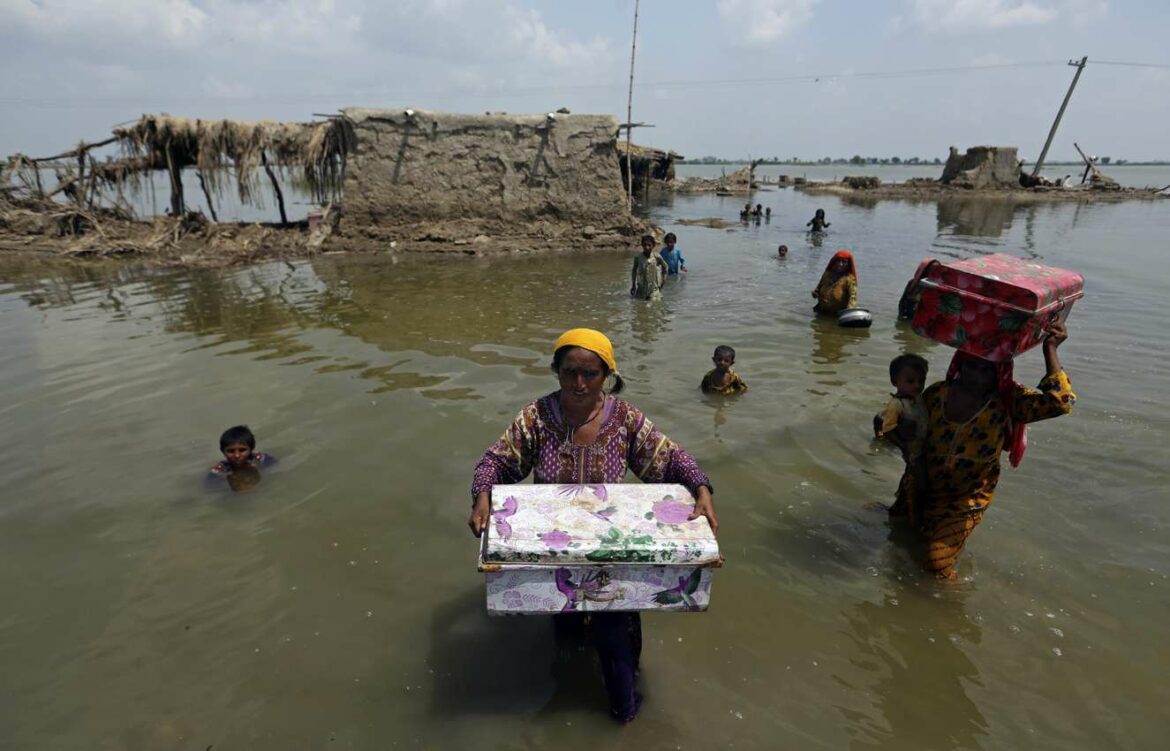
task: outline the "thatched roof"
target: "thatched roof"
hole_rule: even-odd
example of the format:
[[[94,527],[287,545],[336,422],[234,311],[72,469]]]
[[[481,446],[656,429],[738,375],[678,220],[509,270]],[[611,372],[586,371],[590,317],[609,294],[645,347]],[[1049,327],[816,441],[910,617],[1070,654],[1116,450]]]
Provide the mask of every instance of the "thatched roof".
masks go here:
[[[164,114],[143,115],[134,125],[113,130],[127,163],[134,164],[136,169],[177,169],[193,166],[199,170],[209,189],[218,194],[225,190],[227,170],[233,169],[236,186],[241,202],[252,202],[258,169],[266,165],[300,174],[315,198],[323,202],[339,192],[345,160],[353,145],[352,127],[343,118],[332,118],[321,122],[299,123],[266,121],[252,122],[189,119]]]
[[[651,147],[647,147],[634,144],[630,144],[628,151],[635,160],[642,159],[660,161],[664,161],[669,159],[678,160],[685,159],[682,155],[672,151],[665,151]],[[627,153],[627,144],[623,141],[619,140],[616,145],[620,156],[625,156]]]

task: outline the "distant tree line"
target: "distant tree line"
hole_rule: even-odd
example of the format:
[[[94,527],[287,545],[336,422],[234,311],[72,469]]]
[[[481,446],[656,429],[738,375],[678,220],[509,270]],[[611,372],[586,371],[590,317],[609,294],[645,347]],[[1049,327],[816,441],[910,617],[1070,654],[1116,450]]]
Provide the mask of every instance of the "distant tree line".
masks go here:
[[[942,161],[938,158],[933,159],[916,157],[863,157],[858,154],[850,158],[842,158],[824,157],[820,159],[811,160],[798,157],[782,158],[776,156],[762,159],[762,164],[826,165],[941,165]],[[751,159],[730,159],[714,156],[703,156],[703,157],[687,159],[686,162],[694,164],[726,164],[749,163]]]
[[[857,166],[872,165],[940,165],[944,162],[940,158],[900,157],[896,156],[888,157],[862,156],[856,154],[849,158],[831,157],[811,160],[798,157],[782,158],[776,156],[762,159],[761,164],[815,165],[853,165]],[[1130,165],[1164,165],[1169,163],[1165,160],[1133,161],[1125,159],[1115,159],[1110,156],[1094,157],[1097,164],[1103,166],[1113,165],[1117,166]],[[709,155],[697,158],[689,158],[684,161],[690,164],[746,164],[752,162],[750,158],[731,159]],[[1083,164],[1079,161],[1067,162],[1048,160],[1047,165],[1070,165]]]

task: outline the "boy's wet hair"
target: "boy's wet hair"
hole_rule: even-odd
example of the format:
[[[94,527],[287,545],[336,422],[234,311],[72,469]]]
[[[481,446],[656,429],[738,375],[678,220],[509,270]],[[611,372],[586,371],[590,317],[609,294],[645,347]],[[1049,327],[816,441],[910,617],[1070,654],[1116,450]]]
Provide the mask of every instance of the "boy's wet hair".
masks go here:
[[[614,378],[614,384],[608,393],[615,394],[620,393],[624,387],[624,380],[620,374],[611,370],[604,360],[599,357],[598,358],[601,363],[601,368],[607,378],[612,374]],[[559,376],[560,367],[568,351],[576,347],[576,345],[567,345],[561,347],[554,352],[553,360],[551,366],[552,371]]]
[[[642,236],[640,243],[641,245],[645,245],[648,242],[652,244],[656,244],[656,241],[653,235],[646,234]]]
[[[903,369],[910,368],[918,369],[925,381],[929,368],[927,360],[921,356],[914,354],[903,354],[894,358],[889,365],[889,374],[891,383],[893,383],[897,376]]]
[[[250,450],[254,450],[256,443],[254,435],[250,429],[245,425],[238,425],[228,429],[221,434],[219,442],[221,453],[228,445],[241,443],[246,444]]]
[[[719,357],[721,354],[729,356],[734,363],[735,357],[735,350],[731,346],[725,345],[720,345],[715,348],[713,357]]]
[[[672,231],[664,236],[664,243],[677,242],[677,236]]]

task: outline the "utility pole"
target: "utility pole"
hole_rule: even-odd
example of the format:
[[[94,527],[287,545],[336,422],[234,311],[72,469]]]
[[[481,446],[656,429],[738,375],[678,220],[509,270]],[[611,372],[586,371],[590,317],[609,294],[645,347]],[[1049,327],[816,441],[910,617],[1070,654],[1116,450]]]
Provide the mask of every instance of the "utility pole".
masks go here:
[[[632,96],[634,76],[634,69],[636,46],[636,38],[640,0],[635,0],[635,9],[631,50],[631,58],[627,110],[626,132],[627,200],[628,207],[632,212],[632,196],[633,164],[631,146],[632,118]]]
[[[1070,60],[1067,65],[1076,67],[1077,69],[1048,135],[1046,142],[1032,172],[1032,177],[1038,176],[1069,101],[1087,62],[1087,56],[1083,56],[1079,62]]]

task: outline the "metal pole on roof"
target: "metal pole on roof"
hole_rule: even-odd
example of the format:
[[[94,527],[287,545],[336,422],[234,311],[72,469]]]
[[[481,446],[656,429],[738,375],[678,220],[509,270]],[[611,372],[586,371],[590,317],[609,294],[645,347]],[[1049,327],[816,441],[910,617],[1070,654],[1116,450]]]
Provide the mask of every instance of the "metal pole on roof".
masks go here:
[[[632,98],[634,75],[634,68],[636,48],[636,39],[640,0],[635,0],[635,8],[633,30],[629,84],[627,105],[626,134],[626,151],[627,203],[628,207],[632,212],[632,177],[633,169],[631,145],[632,117]]]

